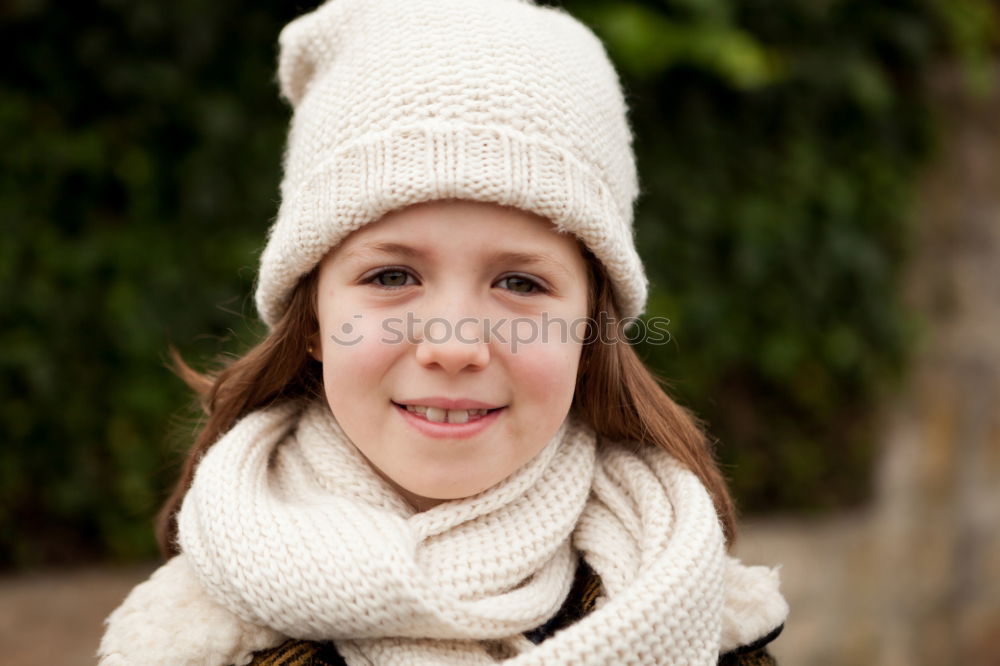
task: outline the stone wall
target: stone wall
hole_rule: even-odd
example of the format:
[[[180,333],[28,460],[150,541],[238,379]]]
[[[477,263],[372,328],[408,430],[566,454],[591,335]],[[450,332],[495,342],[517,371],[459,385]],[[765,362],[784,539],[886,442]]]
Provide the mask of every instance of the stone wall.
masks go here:
[[[927,328],[904,391],[887,404],[876,502],[868,510],[817,522],[774,519],[747,525],[739,552],[748,563],[784,563],[783,584],[792,608],[790,620],[774,648],[780,663],[792,665],[1000,665],[1000,65],[993,92],[979,99],[962,90],[955,72],[941,72],[936,85],[938,102],[946,118],[940,156],[925,178],[915,213],[916,247],[906,286],[909,301],[923,315]]]

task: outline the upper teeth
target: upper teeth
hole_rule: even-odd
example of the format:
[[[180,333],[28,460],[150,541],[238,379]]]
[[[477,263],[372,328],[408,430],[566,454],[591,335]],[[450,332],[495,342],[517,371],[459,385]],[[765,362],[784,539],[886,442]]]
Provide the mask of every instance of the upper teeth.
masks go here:
[[[485,409],[457,410],[448,410],[440,408],[420,405],[406,405],[406,410],[423,415],[430,421],[442,423],[446,422],[451,423],[466,423],[472,415],[484,415],[489,411]]]

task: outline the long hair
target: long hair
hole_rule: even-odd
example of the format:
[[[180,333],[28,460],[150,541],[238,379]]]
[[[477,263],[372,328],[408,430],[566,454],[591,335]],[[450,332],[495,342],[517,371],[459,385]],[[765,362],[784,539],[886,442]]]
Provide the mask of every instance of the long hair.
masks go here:
[[[314,338],[319,330],[316,309],[318,266],[298,282],[285,313],[262,342],[218,371],[203,374],[189,367],[173,346],[168,349],[174,363],[173,369],[197,394],[207,419],[185,459],[178,482],[157,516],[156,535],[161,552],[167,558],[178,553],[176,516],[193,478],[198,463],[207,450],[245,414],[276,402],[323,395],[321,367],[307,352],[307,340]],[[735,508],[701,422],[683,407],[674,402],[628,342],[588,338],[583,346],[571,409],[594,428],[599,438],[659,446],[675,457],[698,477],[712,497],[729,548],[735,541]],[[618,322],[611,284],[602,264],[581,244],[589,269],[588,309],[594,322],[602,311],[611,322]]]

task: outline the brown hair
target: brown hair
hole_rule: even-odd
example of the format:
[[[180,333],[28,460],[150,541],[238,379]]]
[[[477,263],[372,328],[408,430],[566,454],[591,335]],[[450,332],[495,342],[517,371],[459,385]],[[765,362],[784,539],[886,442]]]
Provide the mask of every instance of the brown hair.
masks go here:
[[[277,401],[322,396],[321,366],[307,353],[306,341],[315,338],[319,330],[316,309],[318,266],[298,283],[286,311],[262,342],[215,373],[203,374],[191,369],[172,346],[169,351],[174,363],[173,370],[197,393],[207,420],[187,456],[175,488],[159,512],[156,533],[161,552],[168,557],[178,552],[176,541],[176,515],[193,478],[195,468],[207,449],[243,415]],[[572,407],[602,438],[660,446],[685,465],[703,482],[714,502],[729,548],[734,543],[736,522],[734,506],[702,425],[689,411],[672,400],[627,341],[606,342],[599,339],[586,341],[582,350]],[[581,244],[590,270],[588,308],[594,322],[603,311],[611,322],[619,321],[610,282],[602,264]]]

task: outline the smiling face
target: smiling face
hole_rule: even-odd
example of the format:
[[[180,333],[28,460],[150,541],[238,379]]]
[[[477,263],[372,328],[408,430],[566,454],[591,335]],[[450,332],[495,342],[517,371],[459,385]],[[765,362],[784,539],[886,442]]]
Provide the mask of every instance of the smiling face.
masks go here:
[[[326,256],[319,266],[317,308],[320,331],[314,354],[322,363],[325,395],[335,419],[376,471],[419,511],[445,500],[470,496],[501,482],[540,452],[566,418],[572,402],[587,313],[588,278],[586,264],[575,236],[558,233],[546,219],[517,209],[479,202],[449,200],[423,203],[394,212],[354,232]],[[445,407],[498,408],[483,416]]]

